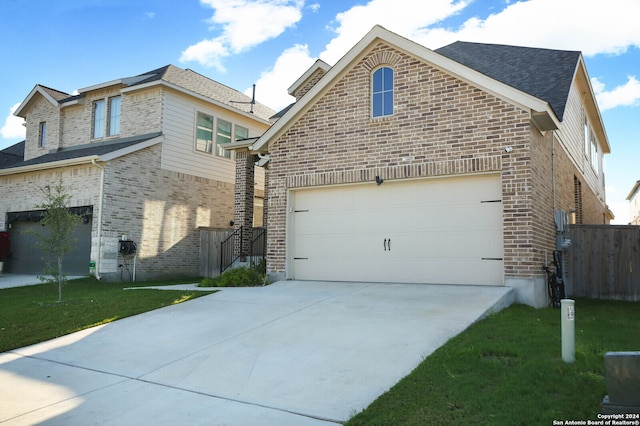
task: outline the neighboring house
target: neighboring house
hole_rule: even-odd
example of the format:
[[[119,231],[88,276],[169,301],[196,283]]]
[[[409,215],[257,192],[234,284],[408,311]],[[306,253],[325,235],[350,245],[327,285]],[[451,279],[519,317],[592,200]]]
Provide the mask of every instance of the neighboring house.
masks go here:
[[[631,225],[640,225],[640,180],[634,184],[632,189],[626,199],[629,201],[630,222],[628,223]]]
[[[198,276],[199,228],[230,228],[234,215],[235,162],[232,152],[224,149],[231,141],[262,135],[270,125],[269,118],[274,112],[243,94],[192,71],[170,65],[135,76],[111,81],[80,89],[78,94],[71,95],[37,84],[14,113],[26,119],[26,141],[0,152],[0,230],[11,233],[12,255],[5,264],[5,272],[40,273],[44,266],[33,235],[23,231],[38,229],[42,212],[36,207],[45,201],[41,188],[57,183],[60,176],[71,198],[70,209],[84,218],[75,229],[76,247],[65,261],[65,272],[72,274],[88,274],[91,268],[98,277],[112,280],[177,275]],[[264,178],[260,169],[252,197],[260,210],[264,194]],[[121,247],[120,239],[134,241],[135,253],[130,252],[131,244]]]
[[[332,67],[320,60],[288,90],[297,100],[267,132],[250,145],[238,145],[238,167],[248,169],[258,153],[267,166],[268,272],[277,278],[311,280],[513,286],[518,300],[534,306],[546,306],[545,276],[542,267],[556,248],[555,211],[573,212],[577,223],[608,223],[611,217],[605,201],[603,155],[611,151],[581,53],[576,52],[460,42],[432,51],[377,25]]]

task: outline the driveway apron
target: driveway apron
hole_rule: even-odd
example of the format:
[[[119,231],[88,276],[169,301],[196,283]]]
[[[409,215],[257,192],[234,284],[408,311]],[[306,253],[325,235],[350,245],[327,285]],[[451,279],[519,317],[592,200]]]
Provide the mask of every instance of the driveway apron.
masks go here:
[[[246,288],[226,288],[217,293],[31,346],[0,354],[0,424],[103,425],[175,424],[230,425],[329,425],[343,422],[367,406],[416,367],[423,359],[448,340],[488,313],[502,309],[513,302],[512,289],[504,287],[282,281],[266,287]]]

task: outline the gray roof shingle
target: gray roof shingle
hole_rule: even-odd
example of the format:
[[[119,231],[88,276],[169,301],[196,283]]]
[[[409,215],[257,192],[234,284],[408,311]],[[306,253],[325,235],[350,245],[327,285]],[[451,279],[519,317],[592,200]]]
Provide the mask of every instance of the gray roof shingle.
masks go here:
[[[0,151],[0,169],[9,167],[12,165],[23,161],[24,157],[25,141],[21,141]]]
[[[475,70],[503,83],[548,102],[560,121],[562,121],[569,92],[573,78],[581,53],[577,51],[569,51],[490,44],[463,42],[459,41],[435,50],[435,52]]]
[[[33,165],[42,164],[90,156],[98,156],[113,152],[151,139],[159,136],[163,133],[158,132],[154,133],[132,137],[117,139],[106,142],[95,143],[77,146],[52,152],[29,160],[16,162],[6,165],[0,163],[0,169],[4,170],[9,169]],[[24,153],[24,144],[22,149]]]

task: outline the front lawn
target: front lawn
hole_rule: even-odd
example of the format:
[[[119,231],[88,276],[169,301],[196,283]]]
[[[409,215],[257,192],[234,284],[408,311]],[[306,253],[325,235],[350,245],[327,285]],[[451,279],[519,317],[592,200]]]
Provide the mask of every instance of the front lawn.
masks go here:
[[[535,309],[521,305],[515,305],[476,324],[447,343],[425,359],[412,373],[371,404],[367,409],[350,419],[347,426],[364,425],[552,425],[554,420],[597,420],[602,399],[607,393],[604,378],[603,356],[610,351],[640,351],[640,303],[587,300],[577,299],[575,307],[576,362],[572,364],[563,363],[561,355],[560,309]]]
[[[0,290],[0,352],[6,351],[40,342],[94,326],[173,304],[184,302],[211,293],[206,291],[150,290],[122,290],[128,287],[190,283],[198,282],[198,278],[188,280],[163,282],[108,283],[89,278],[69,281],[65,284],[63,293],[64,301],[58,305],[57,285],[49,284],[4,289]]]

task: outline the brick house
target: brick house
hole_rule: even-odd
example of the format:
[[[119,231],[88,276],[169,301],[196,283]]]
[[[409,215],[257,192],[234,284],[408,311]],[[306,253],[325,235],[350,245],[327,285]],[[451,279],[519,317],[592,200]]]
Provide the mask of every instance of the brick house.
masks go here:
[[[636,181],[632,189],[626,198],[627,201],[629,201],[629,213],[630,225],[640,225],[640,180]]]
[[[608,223],[612,216],[605,203],[603,156],[611,151],[581,53],[554,50],[459,42],[433,51],[377,25],[332,67],[320,60],[288,89],[297,100],[266,133],[250,144],[237,144],[239,169],[250,170],[257,154],[267,169],[266,205],[268,222],[267,269],[275,278],[309,280],[424,283],[514,286],[518,301],[535,306],[546,306],[545,279],[541,267],[556,248],[556,210],[577,223]]]
[[[234,140],[260,135],[270,126],[269,118],[274,112],[243,94],[194,72],[170,65],[135,76],[110,81],[79,90],[78,94],[71,95],[37,84],[15,112],[26,120],[26,140],[0,152],[0,230],[11,233],[12,254],[5,264],[5,272],[41,273],[43,266],[31,235],[22,231],[35,228],[42,213],[35,207],[44,201],[40,188],[56,183],[60,176],[71,199],[70,208],[84,218],[75,231],[76,247],[66,261],[65,272],[87,275],[94,266],[98,277],[113,280],[173,275],[198,276],[199,228],[229,228],[234,215],[235,160],[232,152],[224,148]],[[252,199],[260,210],[264,189],[263,169],[258,172]],[[122,237],[135,243],[136,253],[129,253],[131,245],[120,247]]]

